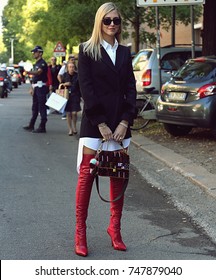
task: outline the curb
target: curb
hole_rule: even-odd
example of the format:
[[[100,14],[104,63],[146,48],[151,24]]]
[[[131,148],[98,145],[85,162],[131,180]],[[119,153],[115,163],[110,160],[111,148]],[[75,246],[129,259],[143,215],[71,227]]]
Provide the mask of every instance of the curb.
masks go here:
[[[182,175],[197,185],[214,198],[216,198],[216,175],[210,173],[204,168],[195,164],[190,160],[176,153],[170,149],[160,145],[156,143],[142,135],[137,135],[137,134],[132,137],[131,141],[133,145],[146,152],[150,155],[154,157],[164,163],[169,167]]]

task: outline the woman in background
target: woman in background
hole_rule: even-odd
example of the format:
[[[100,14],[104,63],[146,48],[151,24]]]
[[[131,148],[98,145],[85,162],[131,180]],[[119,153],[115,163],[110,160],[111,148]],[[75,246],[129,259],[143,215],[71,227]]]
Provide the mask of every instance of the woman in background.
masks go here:
[[[75,73],[75,66],[73,62],[68,62],[67,65],[67,71],[63,74],[62,79],[62,84],[69,89],[69,98],[65,108],[66,115],[68,127],[69,130],[68,135],[71,136],[77,134],[77,112],[81,111],[80,100],[81,96],[79,86],[78,79],[78,75],[76,71]]]

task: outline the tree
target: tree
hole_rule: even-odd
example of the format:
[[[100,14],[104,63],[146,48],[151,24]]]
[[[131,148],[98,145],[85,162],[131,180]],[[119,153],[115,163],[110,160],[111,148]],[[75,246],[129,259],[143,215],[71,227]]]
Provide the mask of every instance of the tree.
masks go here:
[[[126,26],[127,28],[130,24],[133,28],[132,37],[134,38],[135,46],[135,52],[138,52],[140,43],[148,43],[150,47],[155,44],[156,40],[156,32],[154,31],[156,24],[156,20],[155,7],[137,7],[136,0],[130,1],[124,0],[117,2],[117,3],[120,8]],[[162,28],[168,31],[171,27],[171,23],[172,21],[171,16],[172,12],[171,7],[163,6],[159,6],[159,18],[160,24]],[[189,6],[177,6],[176,9],[176,21],[181,22],[187,25],[190,23],[190,11]],[[196,6],[194,10],[195,18],[195,23],[201,15],[201,6]],[[152,32],[148,32],[144,29],[148,26],[154,30]]]
[[[8,40],[12,35],[15,39],[15,60],[31,58],[30,49],[35,45],[42,45],[45,50],[45,56],[50,57],[57,41],[60,41],[71,50],[73,46],[77,45],[81,42],[87,40],[91,34],[94,22],[95,13],[99,6],[106,1],[102,0],[36,0],[9,0],[7,5],[4,10],[3,18],[4,32],[4,40],[8,53],[10,52],[10,43]],[[142,7],[140,8],[136,6],[136,0],[122,0],[116,2],[122,12],[123,20],[123,39],[131,35],[135,42],[136,50],[138,52],[140,43],[148,42],[150,46],[154,44],[156,40],[155,23],[155,11],[154,7]],[[168,30],[171,25],[171,11],[170,7],[160,7],[160,22],[162,27]],[[190,9],[180,5],[176,12],[176,19],[186,24],[190,23]],[[147,25],[154,30],[148,33],[143,27]],[[196,5],[196,16],[198,19],[200,11]],[[128,32],[128,27],[132,27],[132,34]]]
[[[23,18],[22,16],[20,7],[24,4],[26,0],[9,0],[7,5],[4,10],[2,19],[4,28],[3,33],[3,41],[5,46],[7,50],[7,56],[10,57],[11,55],[11,39],[13,39],[14,53],[15,62],[17,62],[22,59],[26,59],[25,48],[26,50],[25,45],[21,45],[19,42],[19,34],[20,34],[22,30]]]

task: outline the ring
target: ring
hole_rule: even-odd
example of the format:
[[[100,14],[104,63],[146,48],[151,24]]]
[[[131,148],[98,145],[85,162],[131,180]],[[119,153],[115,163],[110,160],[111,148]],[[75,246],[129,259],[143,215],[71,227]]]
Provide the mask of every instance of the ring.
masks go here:
[[[122,140],[124,138],[121,137],[118,139]]]

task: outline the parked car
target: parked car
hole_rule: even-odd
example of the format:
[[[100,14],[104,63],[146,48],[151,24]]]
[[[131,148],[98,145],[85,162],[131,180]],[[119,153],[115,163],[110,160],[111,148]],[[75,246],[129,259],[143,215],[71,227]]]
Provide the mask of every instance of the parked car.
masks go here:
[[[10,66],[8,67],[7,68],[7,69],[11,77],[12,85],[15,87],[13,88],[17,88],[20,83],[20,79],[19,75],[14,67]]]
[[[13,64],[13,66],[14,68],[19,70],[21,77],[21,82],[25,83],[26,82],[26,78],[25,75],[26,77],[26,72],[23,66],[17,64]]]
[[[187,135],[192,129],[194,127],[210,128],[214,136],[216,137],[216,56],[214,57],[201,57],[188,60],[176,73],[171,79],[162,86],[161,94],[157,101],[156,108],[156,116],[159,122],[164,123],[164,127],[169,134],[176,136]]]
[[[18,82],[20,86],[22,83],[22,76],[19,69],[17,68],[15,68],[14,72],[16,73],[18,77]]]
[[[138,94],[142,94],[145,90],[148,90],[154,88],[154,93],[159,94],[160,90],[159,81],[159,75],[157,53],[157,49],[144,49],[139,51],[133,60],[133,69],[136,81],[136,87]],[[172,73],[178,70],[184,63],[187,59],[191,58],[192,51],[190,47],[161,47],[160,51],[161,55],[161,85],[170,79]],[[202,52],[200,47],[195,47],[195,57],[201,56]]]

